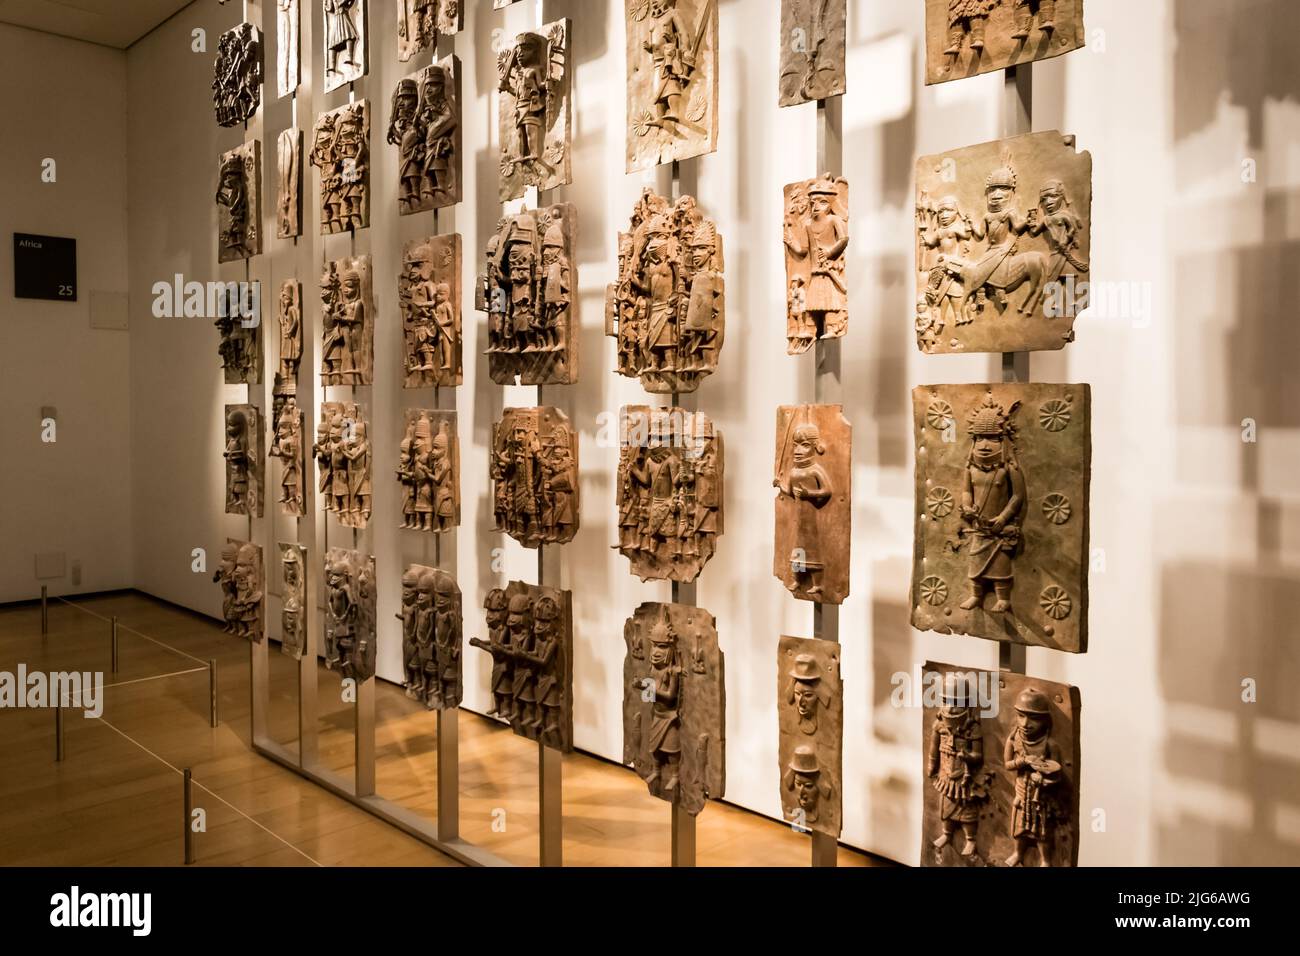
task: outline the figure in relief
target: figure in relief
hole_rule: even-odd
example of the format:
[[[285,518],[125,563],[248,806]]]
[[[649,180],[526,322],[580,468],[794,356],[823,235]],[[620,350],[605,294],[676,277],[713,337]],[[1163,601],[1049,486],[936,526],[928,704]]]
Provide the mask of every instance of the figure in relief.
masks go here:
[[[280,544],[283,581],[281,637],[281,652],[295,658],[300,658],[304,655],[306,642],[306,594],[304,558],[305,549],[295,544]]]
[[[794,502],[796,532],[789,560],[791,569],[796,579],[796,589],[815,601],[822,595],[821,578],[826,566],[822,556],[820,535],[819,512],[833,499],[834,489],[827,473],[817,459],[826,452],[817,424],[806,422],[795,426],[789,442],[790,459],[783,463],[773,483],[780,493]]]
[[[310,162],[320,170],[321,192],[321,234],[325,235],[358,230],[369,226],[370,200],[370,169],[369,152],[370,124],[367,100],[358,100],[321,115],[318,119],[314,131]]]
[[[269,454],[280,459],[282,463],[281,495],[280,500],[285,514],[292,516],[305,516],[305,502],[303,486],[303,470],[304,452],[302,432],[303,415],[294,397],[288,396],[278,414],[275,440]]]
[[[221,127],[232,127],[245,123],[254,116],[260,104],[262,77],[262,52],[260,31],[250,23],[245,22],[221,34],[214,69],[213,89],[216,118]]]
[[[1011,834],[1016,848],[1005,864],[1012,867],[1023,864],[1032,849],[1038,849],[1039,866],[1051,866],[1050,841],[1054,823],[1053,788],[1059,781],[1062,768],[1059,749],[1051,739],[1052,723],[1050,704],[1045,694],[1033,687],[1026,687],[1015,700],[1016,726],[1006,740],[1002,765],[1016,777],[1011,820]]]
[[[402,611],[396,616],[402,621],[404,660],[407,678],[405,686],[407,696],[421,701],[430,710],[452,709],[460,705],[461,693],[461,631],[462,625],[459,590],[452,575],[438,569],[411,565],[403,576]]]
[[[455,413],[424,410],[409,410],[407,414],[407,428],[399,447],[398,481],[403,487],[403,529],[443,533],[459,524],[459,458],[455,443]]]
[[[577,531],[579,514],[577,439],[563,413],[553,408],[505,409],[502,420],[494,428],[491,462],[496,530],[505,531],[526,547],[535,547],[544,543],[567,543]]]
[[[329,92],[364,75],[366,67],[362,32],[365,27],[365,0],[323,0],[324,12],[325,92]]]
[[[942,704],[933,725],[927,752],[927,772],[940,799],[939,813],[942,832],[931,844],[940,853],[951,841],[959,825],[964,841],[959,853],[964,857],[973,857],[977,851],[976,839],[981,811],[989,796],[989,772],[984,769],[983,730],[978,713],[975,690],[960,673],[950,672],[944,676]]]
[[[569,150],[570,128],[570,79],[568,71],[568,20],[560,20],[543,26],[538,32],[519,33],[515,43],[498,52],[497,65],[499,99],[500,171],[499,197],[503,202],[521,197],[528,186],[548,190],[572,182]]]
[[[324,402],[321,407],[321,418],[313,451],[320,475],[319,490],[323,497],[325,510],[335,513],[337,520],[346,527],[365,528],[371,513],[371,448],[365,422],[361,419],[359,406],[353,403]]]
[[[408,242],[404,248],[403,267],[398,280],[398,302],[402,318],[405,374],[404,388],[455,387],[463,381],[460,280],[461,248],[460,235],[452,234]]]
[[[988,590],[994,591],[995,601],[988,609],[993,614],[1010,610],[1014,576],[1014,559],[1021,549],[1021,530],[1027,498],[1024,477],[1015,454],[1015,428],[1011,421],[1020,403],[1014,403],[1005,412],[990,395],[984,404],[974,410],[969,420],[970,450],[961,502],[961,513],[964,525],[959,533],[967,544],[969,559],[968,574],[971,584],[971,594],[960,606],[964,611],[983,607]]]
[[[458,89],[458,60],[452,55],[401,81],[394,92],[387,141],[398,147],[399,167],[398,211],[404,215],[455,204],[461,199],[460,168],[460,111]]]
[[[848,308],[845,272],[846,251],[849,240],[847,218],[847,182],[828,176],[786,187],[787,206],[784,227],[788,290],[788,354],[800,354],[808,351],[817,338],[842,337],[847,330]]]
[[[325,576],[325,662],[328,669],[338,671],[342,679],[350,679],[360,683],[374,676],[375,663],[375,626],[376,602],[374,557],[343,549],[331,548],[326,555]]]
[[[223,596],[222,605],[225,632],[260,644],[264,636],[263,617],[262,551],[256,544],[228,539],[222,550],[221,562],[213,577],[213,582],[220,584]]]

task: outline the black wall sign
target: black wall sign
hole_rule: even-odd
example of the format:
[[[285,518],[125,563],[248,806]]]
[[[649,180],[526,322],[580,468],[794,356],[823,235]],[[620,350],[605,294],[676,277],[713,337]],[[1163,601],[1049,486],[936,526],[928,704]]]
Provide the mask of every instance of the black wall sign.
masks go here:
[[[15,297],[67,301],[77,301],[76,239],[14,233],[14,259]]]

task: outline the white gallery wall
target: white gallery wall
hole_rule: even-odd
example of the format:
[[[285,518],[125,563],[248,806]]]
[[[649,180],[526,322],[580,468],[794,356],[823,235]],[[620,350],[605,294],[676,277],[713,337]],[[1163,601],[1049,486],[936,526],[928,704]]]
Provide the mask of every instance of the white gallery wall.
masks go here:
[[[5,90],[5,131],[0,141],[0,317],[4,343],[0,348],[0,453],[0,603],[39,597],[36,554],[62,554],[62,575],[44,579],[53,595],[127,587],[132,584],[130,413],[130,339],[126,330],[92,327],[92,298],[101,323],[113,311],[110,299],[127,293],[126,58],[124,52],[0,23],[0,88]],[[79,293],[75,302],[14,298],[14,232],[75,238],[77,243]],[[42,429],[42,408],[56,409],[54,433]]]
[[[1300,95],[1284,44],[1300,24],[1287,0],[1088,0],[1088,49],[1034,66],[1034,128],[1071,132],[1094,157],[1093,274],[1108,298],[1077,321],[1078,340],[1059,353],[1033,355],[1032,379],[1093,385],[1091,651],[1082,657],[1029,649],[1028,673],[1078,685],[1082,695],[1082,864],[1300,863],[1300,698],[1295,693],[1300,576],[1300,396],[1292,370],[1300,337],[1282,277],[1297,274]],[[851,182],[850,325],[843,361],[845,413],[854,428],[852,593],[840,617],[845,692],[844,842],[914,864],[923,785],[919,711],[891,701],[896,674],[916,675],[926,659],[996,668],[997,645],[972,638],[914,633],[907,621],[913,511],[910,391],[915,384],[998,380],[998,356],[921,356],[911,332],[915,157],[998,138],[1003,80],[995,75],[927,89],[922,84],[923,2],[849,0],[849,87],[843,102],[844,172]],[[697,401],[726,437],[726,531],[699,582],[698,603],[715,614],[727,666],[728,801],[779,817],[775,700],[777,637],[812,634],[812,605],[793,600],[771,573],[775,407],[814,400],[812,358],[785,355],[781,187],[816,174],[814,107],[777,109],[777,0],[721,0],[719,148],[681,167],[727,244],[728,335],[718,371],[702,384]],[[245,135],[215,126],[209,90],[217,33],[237,23],[240,4],[195,3],[130,49],[127,62],[131,363],[117,338],[95,357],[116,371],[92,389],[102,415],[130,408],[132,582],[142,590],[215,616],[220,603],[209,574],[224,537],[248,535],[247,520],[223,515],[222,404],[244,400],[245,388],[223,386],[215,332],[208,320],[154,318],[150,309],[157,281],[244,278],[244,263],[216,266],[216,158]],[[536,0],[494,13],[488,0],[471,3],[453,48],[462,61],[465,201],[436,225],[464,236],[465,384],[458,390],[403,392],[396,284],[402,242],[435,232],[434,214],[396,215],[396,150],[384,140],[394,84],[428,60],[396,62],[395,2],[371,2],[371,72],[355,89],[371,102],[372,223],[356,236],[313,237],[319,192],[315,170],[305,177],[306,238],[297,245],[273,237],[275,135],[292,121],[289,101],[271,101],[262,115],[265,251],[248,273],[270,291],[288,275],[302,280],[309,334],[320,336],[316,281],[322,260],[360,251],[374,255],[376,385],[359,389],[374,443],[374,519],[355,541],[379,562],[380,676],[400,681],[399,577],[406,562],[435,560],[431,538],[400,530],[399,489],[393,478],[404,406],[454,405],[460,413],[463,523],[444,553],[464,592],[466,636],[484,636],[480,606],[487,590],[511,578],[535,581],[536,555],[493,531],[485,449],[503,406],[534,404],[537,390],[496,387],[486,374],[484,317],[473,312],[472,283],[498,218],[494,43],[540,22]],[[580,749],[619,760],[623,622],[641,601],[669,599],[668,584],[641,584],[614,549],[616,449],[597,442],[602,416],[647,397],[637,382],[614,375],[614,347],[602,334],[604,287],[615,275],[615,239],[643,185],[665,185],[664,172],[624,175],[624,23],[621,0],[546,1],[545,18],[573,17],[575,183],[555,195],[578,206],[577,267],[582,320],[580,384],[544,390],[581,431],[582,529],[561,557],[575,609],[575,735]],[[309,130],[316,113],[348,102],[347,90],[319,94],[320,53],[307,48],[297,125]],[[301,528],[319,582],[322,545],[351,544],[354,535],[320,518]],[[466,706],[489,706],[487,656],[466,648]],[[265,548],[300,533],[271,506],[252,532]],[[275,363],[273,294],[265,292],[269,370]],[[310,341],[301,381],[313,382],[319,343]],[[274,4],[265,1],[269,61],[274,64]],[[192,548],[210,555],[208,574],[192,571]],[[192,30],[207,30],[207,53],[192,52]],[[268,473],[268,500],[278,491],[278,463]],[[269,406],[269,385],[252,399]]]

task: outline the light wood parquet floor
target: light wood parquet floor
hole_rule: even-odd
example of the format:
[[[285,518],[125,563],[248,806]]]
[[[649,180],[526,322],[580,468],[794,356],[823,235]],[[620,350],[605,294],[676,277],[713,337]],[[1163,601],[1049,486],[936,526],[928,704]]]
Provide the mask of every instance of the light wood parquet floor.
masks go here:
[[[49,602],[50,634],[42,640],[39,604],[0,608],[0,670],[104,671],[105,689],[102,721],[65,712],[66,760],[55,762],[55,721],[52,711],[0,708],[0,865],[170,866],[183,864],[182,767],[193,770],[195,805],[206,811],[206,832],[195,834],[197,865],[455,866],[455,861],[252,751],[249,741],[248,647],[211,620],[134,592]],[[564,758],[564,861],[566,866],[667,866],[670,862],[670,812],[630,770],[583,753]],[[462,838],[520,866],[537,864],[537,747],[491,719],[460,711],[460,826]],[[400,687],[379,680],[376,697],[376,789],[381,796],[431,818],[436,812],[436,718],[405,697]],[[810,841],[781,823],[716,801],[697,818],[697,862],[702,866],[805,866]],[[351,777],[353,755],[351,707],[339,700],[337,675],[318,669],[320,763]],[[297,747],[297,664],[270,645],[271,737],[288,747]],[[209,727],[207,667],[123,629],[128,627],[203,661],[218,660],[220,727]],[[120,619],[120,669],[110,674],[110,616]],[[889,865],[883,861],[840,847],[840,866]]]

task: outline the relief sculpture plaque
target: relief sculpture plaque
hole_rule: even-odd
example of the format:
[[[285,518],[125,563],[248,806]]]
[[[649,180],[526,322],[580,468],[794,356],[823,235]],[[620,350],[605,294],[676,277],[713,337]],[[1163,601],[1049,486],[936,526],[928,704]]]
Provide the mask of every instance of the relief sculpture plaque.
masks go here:
[[[323,14],[324,93],[328,93],[361,78],[367,71],[367,0],[323,0]]]
[[[922,716],[924,770],[921,862],[922,866],[1068,867],[1077,866],[1079,836],[1080,694],[1073,686],[1019,674],[966,669],[939,663],[926,663],[923,675],[927,690]]]
[[[717,0],[625,0],[627,45],[627,169],[629,173],[713,152],[717,144],[718,18]]]
[[[396,475],[402,489],[402,529],[441,533],[457,527],[460,522],[460,462],[456,412],[452,410],[406,409],[405,414],[405,427],[399,447],[399,460]]]
[[[777,490],[775,515],[774,573],[798,599],[838,605],[849,595],[852,502],[851,489],[851,452],[852,430],[839,405],[780,406],[777,411],[777,439],[773,485]]]
[[[264,472],[262,463],[264,459],[260,412],[256,406],[249,404],[225,405],[225,436],[223,456],[225,460],[226,484],[225,513],[258,517],[263,516]]]
[[[261,304],[260,281],[221,284],[215,303],[217,315],[214,325],[219,335],[218,351],[222,362],[224,383],[228,385],[241,384],[260,384],[262,376],[263,352],[261,342]]]
[[[299,0],[276,0],[277,32],[277,96],[284,97],[293,94],[301,83],[300,45],[300,17]]]
[[[575,206],[567,202],[540,209],[522,212],[501,220],[487,247],[485,271],[478,279],[476,309],[488,313],[488,354],[490,376],[498,384],[546,385],[576,383],[578,370],[577,272],[573,257],[577,227]]]
[[[1067,53],[1085,45],[1083,0],[926,0],[926,84],[936,84],[1029,63]]]
[[[402,641],[406,696],[422,702],[428,710],[455,710],[462,700],[462,632],[463,626],[461,593],[453,575],[443,570],[413,564],[408,566],[402,577],[402,608],[396,616],[402,625]]]
[[[321,381],[323,385],[357,386],[373,384],[373,340],[375,315],[371,256],[362,255],[327,262],[320,283],[323,318]]]
[[[606,334],[617,339],[618,374],[639,378],[648,392],[659,394],[696,391],[701,380],[716,369],[725,336],[725,296],[723,242],[714,222],[701,214],[693,196],[682,196],[674,204],[646,188],[635,207],[628,232],[618,235],[619,278],[606,291]]]
[[[916,521],[912,581],[912,626],[1079,653],[1087,650],[1088,517],[1091,452],[1089,385],[1017,384],[920,386],[913,391],[914,425],[917,444],[915,494]]]
[[[500,168],[499,199],[503,202],[522,197],[527,186],[548,190],[572,182],[571,161],[571,77],[569,65],[569,20],[561,19],[541,27],[539,31],[520,33],[514,44],[501,49],[497,55]]]
[[[291,128],[280,132],[277,141],[277,169],[278,177],[277,200],[277,238],[296,238],[302,235],[302,152],[303,138],[301,129]]]
[[[213,582],[220,585],[222,593],[222,611],[225,622],[224,632],[261,644],[265,634],[264,581],[262,549],[256,544],[228,538],[221,555],[221,562],[213,577]]]
[[[488,639],[470,638],[469,643],[491,654],[493,664],[491,674],[493,708],[490,714],[509,721],[514,733],[563,752],[573,751],[572,714],[572,663],[573,645],[571,591],[511,581],[505,589],[495,588],[488,592],[485,605]]]
[[[495,530],[505,532],[526,547],[535,548],[542,544],[562,544],[572,540],[579,527],[578,437],[564,412],[552,407],[504,408],[502,420],[494,426],[490,459]]]
[[[321,115],[314,128],[310,163],[320,170],[321,196],[321,234],[326,235],[358,230],[369,226],[370,210],[370,171],[369,167],[370,121],[367,100],[358,100]]]
[[[699,814],[708,799],[721,799],[725,794],[725,689],[722,652],[719,647],[714,618],[706,610],[686,605],[646,602],[623,625],[626,648],[623,672],[623,762],[634,767],[652,795],[679,805],[692,816]]]
[[[262,69],[262,47],[260,31],[251,23],[245,22],[221,34],[218,43],[218,53],[214,67],[213,91],[215,112],[218,124],[223,127],[231,127],[246,123],[255,115],[261,101]]]
[[[222,155],[219,168],[219,177],[215,200],[218,210],[219,235],[218,262],[228,262],[260,255],[262,251],[261,208],[261,154],[260,141],[252,140]]]
[[[846,266],[848,241],[848,182],[829,175],[786,186],[783,237],[785,251],[788,355],[802,354],[810,350],[817,338],[841,338],[847,332],[848,312]]]
[[[1073,339],[1076,313],[1087,307],[1092,191],[1092,154],[1076,150],[1074,138],[1053,131],[1023,135],[917,160],[917,326],[918,347],[924,352],[1003,352],[1060,349]]]
[[[843,697],[838,644],[830,641],[781,636],[778,649],[777,666],[780,790],[784,818],[802,832],[815,831],[838,839],[842,824],[842,777]]]
[[[398,279],[398,299],[403,332],[404,388],[457,387],[463,380],[461,320],[461,238],[458,233],[408,242],[404,247],[402,269]]]
[[[358,404],[349,402],[324,402],[321,406],[321,416],[312,453],[319,473],[319,491],[322,497],[324,510],[334,514],[339,523],[346,527],[361,529],[367,526],[372,510],[372,449],[367,433],[368,427]]]
[[[779,105],[783,107],[842,95],[846,90],[845,64],[846,60],[846,0],[781,0],[780,67]]]
[[[294,543],[279,543],[278,548],[280,556],[282,581],[281,642],[281,653],[300,660],[306,652],[307,626],[306,567],[307,553],[305,547]]]
[[[305,468],[305,447],[303,439],[303,414],[294,396],[287,396],[276,416],[276,429],[270,455],[280,459],[282,466],[280,502],[283,514],[290,516],[299,517],[306,515],[304,482]]]
[[[411,76],[401,80],[393,93],[387,142],[398,147],[399,213],[405,215],[453,205],[462,199],[462,177],[460,68],[458,57],[450,55]]]
[[[325,664],[328,669],[337,671],[344,680],[351,679],[359,684],[374,676],[376,653],[376,582],[374,557],[343,548],[331,548],[325,556]]]
[[[452,36],[462,28],[464,12],[461,0],[396,0],[398,21],[398,60],[407,63],[415,54],[435,50],[439,36]]]
[[[723,532],[723,442],[710,420],[702,413],[631,405],[623,409],[617,491],[619,550],[630,560],[632,572],[644,581],[654,579],[686,582],[695,580],[716,550],[718,536]]]

